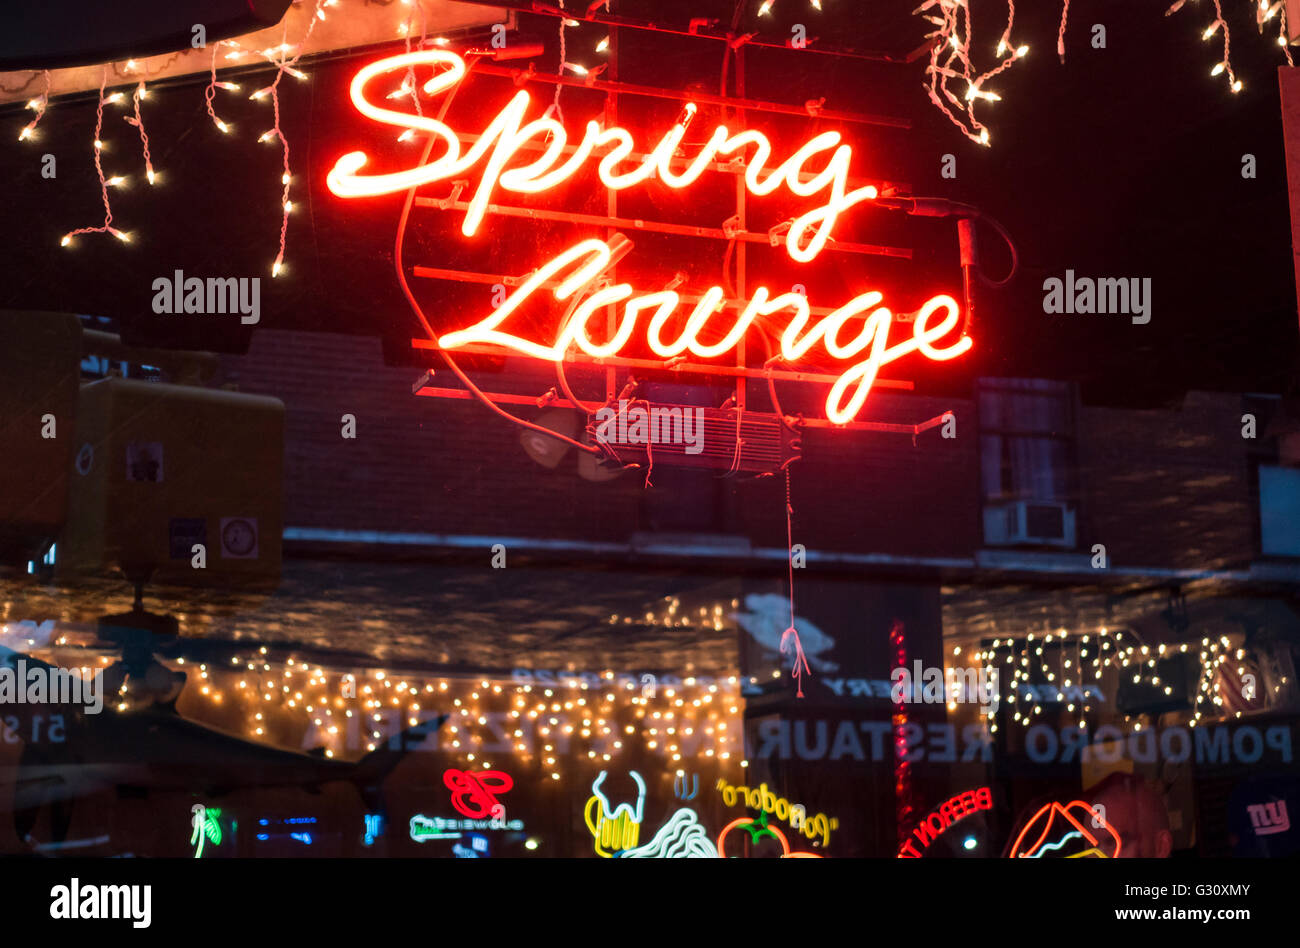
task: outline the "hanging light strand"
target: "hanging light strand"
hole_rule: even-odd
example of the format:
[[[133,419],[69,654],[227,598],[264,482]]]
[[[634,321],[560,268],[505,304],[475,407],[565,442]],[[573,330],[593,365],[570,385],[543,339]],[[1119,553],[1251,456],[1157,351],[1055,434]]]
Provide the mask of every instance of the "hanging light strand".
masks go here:
[[[1279,29],[1278,42],[1282,49],[1289,67],[1295,65],[1289,46],[1288,39],[1288,33],[1286,9],[1282,3],[1275,4],[1279,9],[1280,14],[1279,19]]]
[[[99,181],[105,213],[104,223],[100,226],[94,227],[78,228],[64,235],[61,240],[62,246],[68,247],[75,236],[91,233],[108,233],[125,242],[129,242],[131,235],[112,226],[113,217],[108,194],[109,181],[106,181],[103,171],[101,157],[103,143],[100,137],[102,128],[105,99],[104,94],[108,71],[107,64],[102,67],[101,82],[97,106],[97,116],[93,144],[94,163]],[[114,178],[113,183],[120,183],[122,179]]]
[[[35,117],[19,132],[19,141],[23,141],[34,137],[36,128],[44,114],[48,105],[51,79],[49,70],[44,70],[45,90],[41,96],[28,102],[26,106],[35,110]]]
[[[1064,64],[1065,60],[1065,47],[1064,43],[1067,24],[1070,0],[1063,0],[1062,11],[1058,34],[1057,51],[1061,63]]]
[[[140,100],[148,96],[143,79],[138,84],[132,98],[134,110],[134,117],[124,117],[125,121],[138,129],[141,138],[142,152],[148,184],[153,185],[156,181],[156,174],[151,162],[148,137],[141,113]]]
[[[1001,37],[995,54],[999,57],[1004,56],[1009,48],[1010,40],[1010,35],[1014,24],[1015,8],[1014,0],[1008,0],[1008,12],[1007,25]]]
[[[1030,48],[1026,45],[1013,45],[1012,34],[1016,9],[1014,0],[1007,0],[1007,23],[996,47],[997,65],[983,72],[975,64],[970,0],[927,0],[914,11],[934,27],[925,37],[932,42],[926,73],[926,92],[932,103],[971,140],[982,145],[989,145],[989,129],[976,117],[976,107],[980,101],[999,101],[1001,96],[985,88],[985,84],[1025,56]],[[1221,60],[1210,70],[1213,77],[1225,73],[1231,92],[1240,93],[1244,85],[1232,66],[1230,29],[1223,13],[1221,0],[1213,0],[1214,20],[1201,34],[1206,42],[1221,32],[1223,48]],[[1277,40],[1289,65],[1295,64],[1288,46],[1285,3],[1280,0],[1256,0],[1256,16],[1261,35],[1265,24],[1277,18],[1279,25]],[[1057,36],[1057,52],[1063,64],[1065,60],[1065,38],[1069,23],[1070,0],[1063,0]],[[1164,12],[1167,17],[1184,8],[1187,0],[1175,0]]]
[[[1223,58],[1211,71],[1212,77],[1226,72],[1231,92],[1236,93],[1242,89],[1241,81],[1237,79],[1230,60],[1230,29],[1222,13],[1221,0],[1213,0],[1216,18],[1212,24],[1202,33],[1203,39],[1208,41],[1220,30],[1222,30],[1223,44]]]
[[[416,78],[414,65],[408,66],[403,88],[407,90],[413,103],[416,115],[422,117],[423,113],[419,95],[419,88]],[[418,48],[422,50],[427,44],[427,18],[422,2],[417,1],[414,5],[419,14],[421,27],[420,39]],[[411,51],[411,28],[414,12],[407,17],[405,35],[405,47],[408,55]]]
[[[281,71],[274,82],[271,95],[274,117],[274,131],[282,146],[282,206],[281,225],[277,255],[272,266],[272,276],[276,278],[282,270],[286,244],[288,219],[292,206],[289,199],[290,193],[291,177],[289,157],[290,150],[288,141],[283,135],[280,125],[280,106],[277,87],[283,72]]]
[[[559,20],[559,66],[556,74],[562,77],[567,64],[566,59],[567,55],[566,44],[566,28],[569,22],[568,18],[561,16]],[[563,86],[563,82],[557,82],[552,106],[548,112],[553,111],[558,120],[563,124],[563,114],[560,102],[561,93]],[[565,0],[559,0],[560,10],[564,10]]]
[[[971,140],[980,145],[989,145],[989,130],[975,115],[975,105],[981,100],[992,102],[1001,98],[998,94],[983,88],[986,82],[1004,71],[1027,54],[1028,46],[1012,46],[1010,36],[1014,22],[1015,4],[1008,0],[1008,21],[997,46],[998,65],[984,72],[977,71],[972,60],[973,34],[968,0],[928,0],[917,12],[936,27],[926,37],[933,40],[927,72],[927,94],[938,109]],[[960,97],[949,86],[956,79],[965,84],[964,94]]]
[[[213,44],[210,71],[210,81],[205,91],[206,111],[217,129],[223,133],[229,133],[231,127],[217,115],[214,109],[214,100],[216,88],[221,88],[233,91],[239,90],[237,84],[226,82],[218,82],[216,72],[216,57],[224,41]]]
[[[793,583],[794,556],[792,537],[792,520],[793,512],[791,495],[790,473],[788,467],[785,472],[787,534],[788,548],[788,587],[790,611],[790,626],[783,632],[779,645],[779,652],[783,654],[793,648],[793,664],[791,676],[795,678],[798,698],[804,698],[801,685],[803,673],[811,674],[796,626],[796,622]]]
[[[287,22],[282,35],[282,43],[275,51],[262,51],[277,67],[276,75],[270,86],[256,92],[249,98],[260,99],[269,94],[273,110],[273,128],[259,136],[259,141],[280,140],[282,151],[282,167],[281,224],[277,254],[272,265],[272,277],[277,277],[283,271],[287,236],[288,217],[293,208],[289,198],[292,179],[290,168],[290,146],[282,130],[279,94],[279,84],[286,73],[303,80],[308,77],[295,67],[317,23],[323,19],[323,7],[325,0],[316,0],[314,10],[304,34],[295,47],[290,47],[284,37],[287,36]],[[294,57],[289,58],[289,53],[292,48]],[[278,60],[274,58],[274,52],[279,54]]]

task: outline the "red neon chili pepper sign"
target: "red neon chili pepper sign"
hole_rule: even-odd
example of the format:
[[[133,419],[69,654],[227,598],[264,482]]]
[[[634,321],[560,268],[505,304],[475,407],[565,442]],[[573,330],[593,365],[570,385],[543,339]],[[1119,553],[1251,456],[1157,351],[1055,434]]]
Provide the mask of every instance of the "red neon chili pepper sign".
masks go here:
[[[621,168],[636,148],[630,131],[590,121],[571,155],[560,162],[568,137],[563,125],[548,116],[524,123],[532,100],[526,91],[519,91],[462,156],[458,133],[437,119],[389,109],[368,99],[367,90],[373,80],[417,66],[444,67],[422,87],[430,95],[449,90],[465,76],[465,62],[452,51],[430,50],[392,56],[361,68],[349,90],[357,111],[378,122],[427,133],[442,143],[442,154],[428,163],[398,172],[361,175],[369,157],[359,150],[342,155],[326,178],[330,191],[343,198],[377,196],[462,176],[481,162],[482,172],[461,225],[464,236],[476,235],[495,190],[526,194],[541,193],[569,179],[600,151],[597,173],[603,186],[617,192],[656,178],[673,189],[694,184],[714,161],[729,154],[746,156],[744,183],[750,194],[765,195],[782,189],[799,198],[818,198],[822,203],[793,220],[784,247],[794,261],[810,262],[824,249],[841,214],[877,196],[874,186],[848,189],[852,150],[835,131],[820,133],[769,170],[773,146],[761,132],[718,126],[682,172],[673,171],[673,160],[696,109],[693,103],[633,169]],[[630,340],[642,312],[652,312],[644,331],[649,349],[665,359],[688,353],[701,358],[716,358],[735,348],[756,319],[784,312],[790,315],[779,346],[784,360],[797,361],[819,344],[834,361],[856,361],[834,383],[825,404],[830,421],[848,422],[862,409],[880,367],[914,351],[937,362],[963,355],[973,344],[965,335],[945,348],[935,345],[959,325],[959,306],[949,295],[935,295],[917,312],[911,338],[888,344],[893,317],[878,291],[860,294],[808,329],[810,306],[804,295],[789,292],[775,297],[761,286],[718,342],[702,343],[700,333],[722,306],[727,294],[719,285],[709,288],[687,317],[686,326],[675,339],[663,339],[664,327],[680,307],[681,297],[673,291],[638,294],[630,284],[618,283],[590,292],[613,263],[632,247],[618,234],[611,241],[583,240],[542,266],[492,313],[471,327],[443,335],[438,342],[443,350],[488,342],[540,360],[559,361],[572,344],[595,358],[616,355]],[[548,344],[501,331],[498,327],[547,281],[558,280],[555,300],[583,299]],[[610,340],[597,344],[586,333],[586,322],[600,307],[620,307],[621,322]],[[864,326],[851,339],[840,339],[846,323],[865,314]],[[510,164],[528,144],[541,154],[521,165]],[[829,154],[820,170],[804,167]]]

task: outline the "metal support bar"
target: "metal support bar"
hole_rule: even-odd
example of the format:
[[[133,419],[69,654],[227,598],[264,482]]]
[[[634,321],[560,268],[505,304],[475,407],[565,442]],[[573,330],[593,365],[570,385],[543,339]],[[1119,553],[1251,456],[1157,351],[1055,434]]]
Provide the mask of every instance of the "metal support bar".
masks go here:
[[[740,108],[769,113],[811,117],[807,107],[759,100],[740,99],[701,92],[686,93],[659,87],[597,79],[574,79],[540,72],[480,64],[475,67],[474,73],[507,77],[519,83],[530,81],[589,89],[610,93],[620,93],[685,102]],[[912,129],[911,120],[889,116],[851,112],[820,108],[816,114],[817,118],[830,121],[849,122],[902,129]]]
[[[419,396],[466,400],[478,400],[474,394],[464,389],[445,388],[425,385],[416,389],[414,393]],[[495,403],[539,407],[539,398],[535,396],[526,396],[504,393],[492,393],[483,393]],[[550,400],[547,404],[565,406],[582,410],[563,396],[559,396]]]
[[[598,358],[575,352],[566,356],[565,365],[605,367],[609,366],[656,371],[666,371],[754,379],[772,379],[776,381],[807,382],[832,385],[839,376],[813,372],[742,367],[711,363],[667,362],[660,360],[611,356]],[[447,351],[452,353],[469,355],[510,356],[512,351],[488,344],[467,344]],[[910,391],[915,387],[912,381],[876,379],[872,387]],[[411,343],[413,349],[443,351],[441,346],[429,338],[412,338]]]
[[[866,186],[875,186],[882,195],[888,193],[890,197],[904,197],[911,194],[911,183],[885,179],[851,176],[846,179],[846,184],[851,191]],[[742,176],[746,173],[747,165],[743,160],[733,160],[726,162],[711,162],[704,166],[706,171]],[[674,169],[684,169],[693,164],[693,159],[682,156],[669,159],[669,166]],[[455,137],[463,144],[473,146],[484,136],[475,134],[458,132]],[[532,140],[519,144],[519,150],[542,152],[547,146]],[[649,157],[649,153],[631,152],[624,159],[629,162],[644,163]],[[804,171],[797,175],[799,182],[808,182],[817,177],[816,173]],[[578,150],[576,145],[566,145],[561,150],[560,155],[569,156]]]
[[[941,423],[943,415],[916,425],[878,422],[850,422],[843,424],[834,424],[828,421],[800,419],[786,422],[796,428],[831,428],[843,430],[916,435]],[[417,390],[415,394],[419,396],[465,400],[477,400],[468,390],[427,386]],[[502,404],[539,407],[537,397],[503,393],[484,392],[492,401]],[[560,397],[547,401],[548,406],[558,405],[584,411],[580,406],[573,405],[567,398]],[[777,419],[776,414],[760,412],[746,412],[744,417],[754,419]]]
[[[485,209],[487,213],[499,216],[624,228],[675,235],[728,241],[733,239],[751,243],[771,245],[766,233],[761,234],[743,231],[732,234],[722,229],[572,212],[489,204]],[[831,238],[826,245],[829,251],[912,259],[912,249],[835,240]],[[414,204],[418,207],[439,210],[466,211],[470,206],[469,202],[423,197],[417,197]]]
[[[500,284],[509,287],[518,287],[528,279],[528,273],[523,276],[488,273],[455,269],[435,268],[415,265],[412,272],[416,277],[491,285]],[[721,309],[742,308],[748,305],[748,300],[727,297],[719,303]],[[836,312],[835,307],[809,306],[810,315],[826,316]],[[916,312],[893,313],[894,322],[910,323],[915,321]],[[690,304],[699,303],[704,297],[700,295],[680,294],[680,302]],[[562,281],[552,280],[539,284],[540,288],[550,290],[560,286]],[[865,321],[867,314],[858,313],[850,317],[846,324],[851,324],[858,320]]]
[[[824,429],[852,429],[864,426],[871,426],[867,430],[916,435],[940,425],[951,412],[946,412],[915,425],[877,422],[854,422],[843,425],[820,419],[799,419],[797,427]]]
[[[562,9],[558,6],[536,0],[460,0],[468,3],[506,8],[518,12],[556,17],[665,34],[735,43],[740,42],[756,47],[801,52],[808,52],[888,64],[905,64],[911,61],[908,56],[876,51],[859,51],[830,46],[815,46],[816,38],[807,39],[808,45],[798,49],[783,43],[774,43],[754,38],[754,34],[746,34],[742,37],[710,29],[710,24],[720,22],[716,20],[693,20],[687,30],[666,27],[651,21],[590,10],[585,12],[579,9]]]

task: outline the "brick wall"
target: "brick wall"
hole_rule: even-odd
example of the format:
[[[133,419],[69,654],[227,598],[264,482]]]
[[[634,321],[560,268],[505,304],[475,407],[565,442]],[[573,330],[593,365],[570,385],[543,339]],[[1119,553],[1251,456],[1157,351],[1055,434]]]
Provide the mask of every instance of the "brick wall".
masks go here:
[[[660,468],[649,497],[637,472],[596,484],[577,476],[575,451],[551,471],[526,456],[516,429],[475,402],[418,397],[410,394],[418,369],[385,367],[379,340],[369,337],[259,330],[246,356],[225,358],[225,373],[242,391],[274,395],[286,404],[286,524],[290,526],[582,539],[620,542],[662,520],[655,511],[695,504],[724,511],[708,531],[742,534],[761,547],[785,545],[784,478],[719,480],[710,472],[682,478]],[[811,430],[804,437],[805,458],[791,470],[796,540],[811,549],[942,555],[969,553],[978,541],[976,437],[968,426],[957,440],[940,439],[937,429],[921,434],[915,447],[908,435]],[[952,408],[969,419],[968,405],[877,392],[870,412],[873,419],[918,421]],[[343,413],[357,416],[357,439],[341,438]],[[539,377],[535,390],[542,392],[552,383]],[[524,417],[535,417],[536,410],[517,408]],[[489,384],[505,386],[501,376]]]
[[[386,367],[378,338],[264,330],[256,333],[247,356],[226,358],[226,370],[243,391],[275,395],[286,404],[286,525],[294,526],[626,542],[634,532],[658,529],[738,534],[760,547],[785,544],[784,477],[721,479],[709,472],[683,475],[660,468],[651,491],[643,489],[643,471],[598,484],[579,477],[573,450],[554,470],[538,465],[522,450],[519,431],[474,402],[412,396],[417,369]],[[1113,565],[1209,568],[1245,563],[1254,556],[1256,523],[1244,443],[1239,449],[1241,402],[1236,395],[1191,393],[1179,411],[1086,407],[1080,412],[1077,449],[1082,498],[1080,549],[1104,542]],[[978,428],[972,403],[882,392],[873,393],[868,418],[913,423],[953,409],[958,416],[958,438],[945,440],[935,428],[913,440],[905,435],[810,429],[804,436],[804,458],[791,468],[795,540],[809,549],[939,557],[968,556],[981,546]],[[356,415],[357,439],[341,438],[341,415]],[[517,390],[542,392],[552,384],[541,376]],[[501,374],[485,384],[503,388],[516,380]],[[539,414],[531,408],[514,409],[528,419]]]
[[[1220,568],[1244,565],[1256,556],[1257,510],[1252,499],[1246,441],[1241,436],[1242,401],[1238,395],[1190,392],[1178,411],[1084,408],[1079,419],[1080,463],[1088,543],[1105,543],[1112,566],[1157,565],[1181,568]]]

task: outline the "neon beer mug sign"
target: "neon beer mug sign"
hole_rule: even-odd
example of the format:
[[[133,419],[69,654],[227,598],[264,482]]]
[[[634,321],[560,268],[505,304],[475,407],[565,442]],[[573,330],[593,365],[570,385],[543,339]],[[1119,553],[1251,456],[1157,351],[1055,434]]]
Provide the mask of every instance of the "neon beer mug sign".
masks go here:
[[[428,50],[393,56],[362,67],[351,82],[350,95],[357,111],[378,122],[431,135],[442,152],[433,161],[395,173],[361,174],[369,156],[357,150],[341,156],[327,176],[328,189],[342,198],[371,197],[465,176],[473,167],[483,166],[460,228],[467,238],[477,234],[496,190],[533,195],[562,184],[593,160],[602,185],[613,192],[635,187],[654,178],[674,189],[690,187],[715,161],[733,156],[745,159],[744,185],[756,197],[780,191],[821,202],[794,219],[785,237],[785,251],[794,261],[813,261],[825,248],[842,213],[877,196],[874,186],[849,189],[852,149],[835,130],[816,135],[772,168],[772,145],[761,132],[718,126],[680,172],[672,167],[696,107],[689,103],[680,118],[632,168],[625,167],[636,146],[630,131],[590,121],[571,154],[561,160],[569,137],[562,124],[548,117],[525,121],[532,99],[520,90],[462,155],[458,134],[438,119],[389,109],[367,95],[381,77],[395,78],[415,66],[442,67],[422,88],[430,96],[449,90],[465,76],[465,60],[448,50]],[[810,327],[811,311],[805,295],[791,292],[775,296],[760,286],[717,342],[702,342],[700,335],[724,306],[724,288],[711,286],[694,305],[677,337],[664,339],[665,328],[683,302],[675,291],[639,293],[628,283],[598,285],[609,268],[632,248],[627,238],[616,235],[608,241],[584,239],[537,268],[501,305],[474,325],[440,336],[438,346],[450,351],[472,344],[492,344],[544,361],[560,361],[572,345],[597,359],[617,355],[641,325],[649,349],[666,360],[688,353],[702,359],[716,358],[734,350],[756,319],[786,313],[789,319],[780,337],[780,356],[793,363],[819,345],[832,360],[849,364],[833,384],[826,400],[827,417],[834,423],[847,423],[861,411],[881,367],[915,351],[936,362],[964,355],[973,343],[964,335],[946,346],[937,345],[959,325],[959,304],[948,295],[933,295],[916,314],[911,337],[889,344],[892,315],[877,290],[858,295]],[[580,299],[548,343],[507,332],[501,327],[527,300],[548,293],[559,303]],[[617,327],[608,341],[597,343],[587,335],[587,320],[605,306],[620,314]],[[522,164],[511,164],[529,146],[538,155]],[[862,327],[848,334],[845,326],[856,317],[865,317]]]
[[[638,796],[635,808],[624,802],[611,809],[609,799],[600,788],[608,774],[603,769],[592,784],[592,794],[584,808],[584,820],[595,841],[595,853],[607,859],[622,851],[636,848],[643,819],[646,789],[645,783],[638,771],[628,771],[638,787]]]

